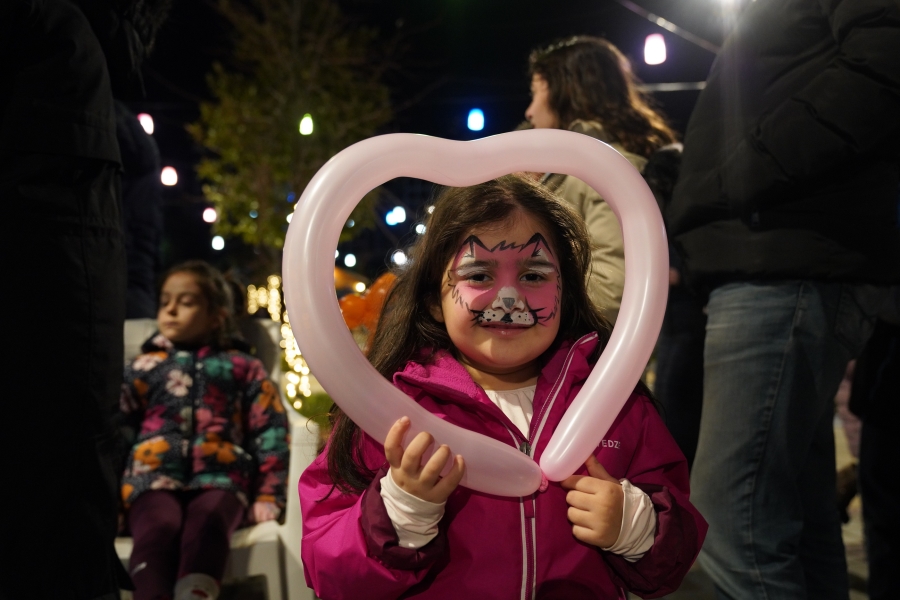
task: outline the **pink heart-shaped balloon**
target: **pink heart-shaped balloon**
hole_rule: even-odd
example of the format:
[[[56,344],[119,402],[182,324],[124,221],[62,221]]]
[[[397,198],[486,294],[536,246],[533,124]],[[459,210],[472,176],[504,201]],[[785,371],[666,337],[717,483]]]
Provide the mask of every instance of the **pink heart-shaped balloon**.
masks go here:
[[[383,442],[391,426],[403,415],[411,418],[407,441],[421,431],[431,432],[438,445],[445,444],[466,459],[467,470],[461,485],[493,495],[526,496],[539,489],[543,476],[556,482],[574,473],[599,444],[634,389],[651,354],[661,326],[668,290],[668,252],[663,223],[655,199],[640,174],[613,148],[593,138],[568,131],[543,129],[513,132],[468,142],[453,141],[412,134],[392,134],[370,138],[347,148],[328,161],[312,179],[300,199],[287,234],[283,262],[286,302],[295,336],[302,353],[317,379],[351,419],[372,437]],[[568,173],[584,181],[600,193],[614,211],[622,227],[625,250],[626,278],[618,319],[608,345],[551,438],[538,466],[530,457],[509,446],[441,420],[424,409],[381,376],[363,356],[343,321],[333,287],[334,255],[340,233],[351,212],[366,192],[396,177],[413,177],[455,187],[469,186],[518,171]]]

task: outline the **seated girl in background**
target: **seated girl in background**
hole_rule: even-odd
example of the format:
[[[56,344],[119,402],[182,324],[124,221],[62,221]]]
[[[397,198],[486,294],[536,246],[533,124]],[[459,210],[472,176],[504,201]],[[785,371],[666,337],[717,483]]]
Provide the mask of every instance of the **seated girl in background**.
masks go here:
[[[221,273],[202,261],[192,261],[173,268],[165,277],[160,296],[158,318],[159,333],[143,344],[142,353],[127,367],[120,405],[125,430],[136,432],[124,473],[122,495],[134,544],[130,560],[130,572],[135,585],[134,600],[173,598],[177,600],[216,599],[228,556],[230,536],[245,519],[256,523],[278,518],[284,506],[289,447],[286,416],[277,388],[268,378],[261,361],[237,349],[230,291]]]
[[[458,486],[465,469],[464,459],[442,445],[423,466],[422,459],[434,438],[421,432],[404,449],[400,443],[410,423],[406,416],[393,426],[384,445],[371,438],[338,410],[334,430],[325,450],[302,475],[299,488],[303,520],[302,554],[307,580],[321,598],[624,598],[626,590],[642,596],[659,596],[676,589],[700,550],[707,525],[688,501],[688,467],[643,386],[639,384],[606,436],[576,475],[525,498],[497,497]],[[608,340],[610,328],[588,296],[585,281],[590,262],[590,241],[581,217],[537,184],[514,175],[475,186],[449,189],[437,200],[429,222],[389,295],[368,357],[377,370],[423,407],[450,422],[521,449],[537,461]],[[453,468],[443,479],[438,473],[452,459]]]

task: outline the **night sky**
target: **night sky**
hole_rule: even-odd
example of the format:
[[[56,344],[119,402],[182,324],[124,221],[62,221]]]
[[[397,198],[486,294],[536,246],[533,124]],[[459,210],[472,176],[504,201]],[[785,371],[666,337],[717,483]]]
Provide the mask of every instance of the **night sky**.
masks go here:
[[[512,131],[524,118],[524,111],[529,102],[527,60],[530,50],[568,36],[583,34],[606,37],[629,57],[640,80],[647,84],[670,82],[703,82],[715,57],[712,51],[662,28],[637,12],[650,11],[715,46],[720,45],[733,17],[735,0],[575,0],[551,2],[546,0],[347,0],[341,3],[346,15],[360,23],[377,27],[386,36],[402,34],[408,46],[399,72],[389,78],[394,105],[400,106],[419,96],[419,100],[395,116],[382,133],[409,132],[463,140]],[[210,226],[200,219],[206,204],[192,170],[201,153],[185,132],[184,125],[199,118],[198,102],[210,99],[204,77],[215,59],[227,63],[230,46],[226,28],[211,2],[200,0],[178,0],[159,35],[154,53],[143,70],[147,96],[127,102],[134,112],[150,112],[156,123],[155,137],[164,165],[174,166],[179,172],[179,186],[165,189],[166,230],[163,251],[164,266],[189,258],[206,258],[224,269],[240,265],[240,245],[228,242],[224,251],[213,251],[210,246]],[[386,269],[386,257],[413,225],[412,219],[388,231],[374,231],[339,249],[360,255],[357,271],[372,278]],[[683,132],[697,96],[697,91],[654,93],[654,99],[676,129]],[[432,186],[409,180],[395,182],[390,188],[414,214]],[[650,66],[643,63],[643,39],[654,32],[665,36],[668,58],[662,65]],[[478,133],[466,129],[466,117],[470,108],[481,108],[485,115],[485,128]]]

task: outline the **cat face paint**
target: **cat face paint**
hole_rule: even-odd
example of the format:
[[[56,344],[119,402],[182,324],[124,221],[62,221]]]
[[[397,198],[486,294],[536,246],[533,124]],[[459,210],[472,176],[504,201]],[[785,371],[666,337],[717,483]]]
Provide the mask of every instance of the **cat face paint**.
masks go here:
[[[552,247],[548,244],[546,228],[528,216],[522,216],[503,228],[476,229],[466,238],[456,256],[449,261],[442,284],[440,309],[434,311],[435,317],[446,325],[447,331],[465,366],[479,383],[487,373],[493,378],[506,377],[511,381],[523,382],[538,372],[537,359],[554,342],[559,330],[562,287],[557,259]]]
[[[528,327],[557,319],[559,311],[560,293],[559,267],[548,243],[540,233],[534,233],[525,244],[503,241],[489,248],[477,235],[469,236],[463,243],[447,275],[447,282],[453,289],[451,295],[457,305],[471,313],[474,324],[486,326],[513,326]]]
[[[502,241],[490,248],[474,234],[465,240],[448,274],[448,282],[453,288],[452,296],[458,305],[471,313],[475,324],[486,326],[531,326],[557,319],[560,300],[560,282],[558,265],[544,237],[535,232],[525,244]]]

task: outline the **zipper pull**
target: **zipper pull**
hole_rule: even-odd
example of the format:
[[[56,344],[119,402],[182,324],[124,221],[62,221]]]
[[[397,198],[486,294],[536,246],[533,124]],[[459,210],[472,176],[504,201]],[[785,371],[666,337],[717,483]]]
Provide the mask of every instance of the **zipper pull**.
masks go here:
[[[526,440],[520,443],[519,450],[530,457],[531,453],[532,448],[528,441]]]

